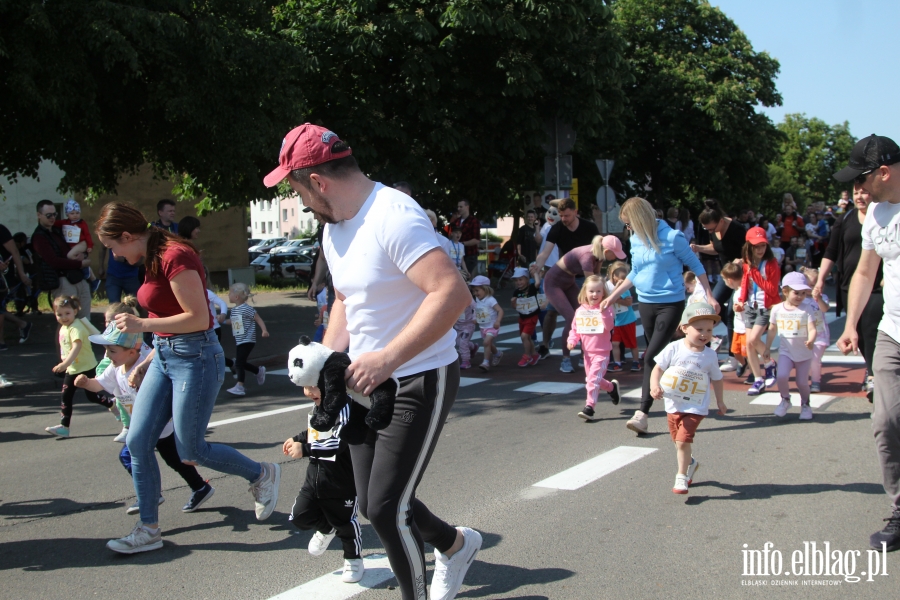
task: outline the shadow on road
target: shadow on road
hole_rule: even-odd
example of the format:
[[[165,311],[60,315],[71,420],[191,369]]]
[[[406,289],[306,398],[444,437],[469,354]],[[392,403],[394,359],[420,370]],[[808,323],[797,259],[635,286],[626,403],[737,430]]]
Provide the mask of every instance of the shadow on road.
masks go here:
[[[64,498],[50,498],[17,502],[11,502],[0,504],[0,516],[9,519],[23,519],[42,518],[58,516],[79,512],[106,510],[122,507],[120,502],[91,503],[82,503]]]
[[[874,495],[884,495],[884,489],[882,485],[874,483],[820,484],[780,484],[776,483],[747,485],[735,485],[714,481],[701,481],[690,485],[691,495],[685,502],[686,505],[696,505],[713,500],[756,500],[788,495],[807,495],[835,491],[858,493]],[[694,489],[700,490],[704,488],[717,488],[731,493],[730,495],[714,496],[694,495]]]

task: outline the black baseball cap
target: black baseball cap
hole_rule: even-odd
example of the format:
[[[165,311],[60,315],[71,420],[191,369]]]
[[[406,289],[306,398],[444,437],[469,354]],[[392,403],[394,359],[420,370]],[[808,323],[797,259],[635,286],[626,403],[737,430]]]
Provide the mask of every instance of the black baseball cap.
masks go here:
[[[843,183],[850,182],[862,173],[876,169],[883,165],[890,165],[900,162],[900,147],[890,138],[873,134],[856,143],[851,151],[847,166],[833,175],[836,180]]]

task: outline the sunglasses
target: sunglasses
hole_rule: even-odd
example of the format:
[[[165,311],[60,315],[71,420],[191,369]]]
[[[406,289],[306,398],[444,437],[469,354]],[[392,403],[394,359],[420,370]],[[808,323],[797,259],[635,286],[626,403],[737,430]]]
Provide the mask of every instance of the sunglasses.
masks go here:
[[[633,231],[632,225],[629,223],[623,223],[624,225],[629,231]]]
[[[48,213],[43,213],[43,216],[46,218],[55,218],[59,215],[58,214],[57,212],[52,212]]]
[[[856,184],[861,185],[865,183],[869,175],[877,169],[871,169],[862,173],[861,173],[852,180]]]

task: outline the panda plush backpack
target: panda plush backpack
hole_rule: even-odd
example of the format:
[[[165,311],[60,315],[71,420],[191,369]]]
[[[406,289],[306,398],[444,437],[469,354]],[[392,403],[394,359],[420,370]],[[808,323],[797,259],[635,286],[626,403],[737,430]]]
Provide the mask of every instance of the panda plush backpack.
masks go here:
[[[391,422],[396,396],[399,389],[399,381],[392,377],[376,387],[370,396],[365,396],[352,390],[346,390],[345,371],[351,362],[347,353],[334,351],[318,343],[312,341],[306,336],[301,336],[299,344],[290,351],[288,361],[289,379],[296,385],[302,387],[318,387],[322,395],[320,407],[313,414],[310,425],[318,431],[327,431],[333,427],[341,410],[350,399],[369,409],[364,421],[373,430],[385,429]]]

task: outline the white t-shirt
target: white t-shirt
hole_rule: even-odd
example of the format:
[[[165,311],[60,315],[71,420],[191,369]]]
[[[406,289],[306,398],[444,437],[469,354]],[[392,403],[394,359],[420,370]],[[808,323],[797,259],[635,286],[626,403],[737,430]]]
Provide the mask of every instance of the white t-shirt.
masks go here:
[[[451,251],[452,246],[452,242],[447,238],[436,231],[435,230],[435,235],[439,245],[449,256]]]
[[[475,319],[479,327],[484,328],[492,328],[497,319],[498,313],[496,309],[498,302],[493,296],[487,296],[483,299],[475,299]]]
[[[734,313],[733,325],[733,329],[734,333],[741,334],[746,334],[746,326],[743,320],[742,313]],[[737,302],[740,294],[740,289],[734,291],[732,299],[732,306]]]
[[[808,304],[803,303],[795,309],[788,309],[782,302],[771,307],[770,322],[775,322],[778,328],[779,346],[779,353],[785,354],[796,362],[804,361],[813,358],[813,351],[805,345],[809,335],[809,327],[816,327],[815,315],[818,310],[813,310]]]
[[[784,257],[786,252],[781,248],[772,246],[770,248],[777,261],[779,265],[783,265]]]
[[[709,303],[709,301],[705,289],[698,283],[697,283],[694,290],[687,299],[687,304],[695,303],[700,302],[705,303]]]
[[[862,227],[862,250],[873,250],[883,259],[884,287],[883,291],[884,301],[884,313],[878,329],[888,335],[895,341],[900,343],[900,203],[881,202],[870,205]]]
[[[135,401],[137,394],[137,390],[128,384],[128,377],[137,365],[144,361],[152,349],[146,345],[142,345],[139,357],[132,367],[126,371],[123,366],[119,367],[111,364],[96,380],[108,393],[114,396],[125,408],[128,413],[132,414]],[[174,422],[170,419],[160,436],[160,439],[171,435],[174,431]]]
[[[547,235],[552,226],[551,224],[545,222],[542,226],[540,232],[542,239],[541,245],[538,251],[538,255],[543,251],[547,243]],[[559,259],[559,250],[557,245],[550,254],[545,264],[548,268],[551,267],[557,263]]]
[[[804,300],[803,304],[809,307],[814,312],[817,335],[815,346],[823,345],[827,346],[830,345],[830,331],[824,314],[819,306],[817,301],[814,298],[808,297]],[[823,293],[822,298],[826,305],[830,303],[827,295]]]
[[[721,380],[723,376],[719,368],[717,353],[710,348],[705,348],[699,353],[688,348],[686,340],[682,339],[671,342],[655,357],[656,364],[665,372],[659,382],[664,392],[665,409],[667,413],[686,413],[707,416],[711,397],[711,382]]]
[[[448,247],[445,249],[454,265],[460,270],[464,262],[465,254],[465,248],[461,242],[453,242],[452,240],[448,240]]]
[[[769,244],[771,245],[772,242],[777,233],[776,228],[769,222],[766,229],[766,233]],[[782,253],[783,256],[783,250]],[[773,250],[774,252],[774,247]]]
[[[689,242],[694,238],[694,228],[693,221],[688,221],[687,228],[683,227],[683,226],[680,220],[676,224],[676,229],[680,231],[684,234],[686,240]]]
[[[226,303],[213,292],[207,288],[207,295],[210,312],[213,318],[214,325],[213,329],[219,329],[221,326],[217,318],[218,314],[228,314],[228,307]]]
[[[373,190],[354,218],[334,224],[327,224],[324,231],[323,244],[335,289],[345,296],[344,305],[350,341],[349,353],[351,361],[363,353],[381,350],[404,329],[426,297],[425,293],[409,280],[405,272],[426,253],[439,248],[431,223],[420,206],[408,196],[377,182]],[[455,339],[457,334],[451,327],[433,344],[398,368],[394,375],[399,378],[448,365],[456,360]]]

